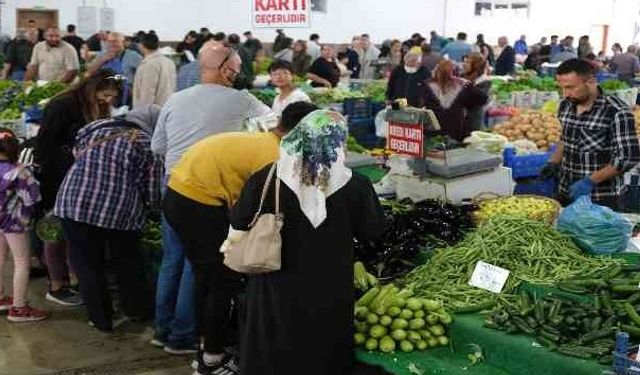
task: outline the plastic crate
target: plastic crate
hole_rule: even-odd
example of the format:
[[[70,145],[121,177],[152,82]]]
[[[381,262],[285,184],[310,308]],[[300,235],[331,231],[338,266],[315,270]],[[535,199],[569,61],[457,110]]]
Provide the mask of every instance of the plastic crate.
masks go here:
[[[503,154],[505,167],[511,168],[513,177],[514,179],[518,179],[534,177],[538,177],[542,168],[544,167],[555,150],[555,144],[547,153],[539,153],[527,155],[517,155],[515,148],[510,147],[505,149]]]
[[[357,119],[349,118],[348,125],[349,129],[349,133],[357,139],[355,140],[365,139],[365,137],[373,135],[375,137],[375,127],[373,118],[369,117],[370,118]]]
[[[343,103],[343,111],[344,115],[351,119],[356,119],[369,118],[373,116],[372,104],[371,100],[366,98],[361,99],[351,98],[347,98]]]
[[[551,179],[543,181],[534,178],[532,179],[524,179],[516,181],[516,184],[514,190],[514,194],[519,195],[538,195],[547,197],[554,198],[556,194],[555,193],[556,185],[555,181]]]
[[[383,142],[385,141],[383,139],[378,137],[374,134],[367,134],[369,135],[364,135],[360,137],[356,137],[357,143],[364,147],[371,149],[380,147],[384,146]]]
[[[386,108],[386,103],[384,102],[372,102],[372,115],[375,117],[378,113]]]
[[[629,347],[629,335],[625,332],[618,332],[616,335],[616,348],[613,354],[614,361],[612,369],[616,375],[640,375],[640,362],[629,359],[629,352],[638,353],[639,346]]]
[[[608,80],[617,80],[618,78],[618,74],[614,73],[609,73],[599,72],[596,76],[597,82],[600,83],[604,82]]]

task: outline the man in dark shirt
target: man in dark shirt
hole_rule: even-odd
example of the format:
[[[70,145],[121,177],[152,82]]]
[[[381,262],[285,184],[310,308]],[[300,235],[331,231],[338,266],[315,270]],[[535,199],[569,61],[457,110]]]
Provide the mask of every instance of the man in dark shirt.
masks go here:
[[[5,60],[4,67],[1,76],[2,79],[10,79],[19,81],[23,80],[26,70],[31,58],[31,53],[37,39],[36,35],[32,33],[32,40],[28,39],[26,31],[24,29],[20,29],[17,33],[15,39],[10,42],[7,48],[7,54]]]
[[[87,39],[86,43],[90,52],[102,52],[103,42],[106,42],[107,36],[109,32],[103,31],[99,31],[99,32],[93,35],[88,39]]]
[[[228,44],[238,53],[242,61],[240,72],[234,83],[234,88],[241,90],[244,89],[251,89],[253,86],[253,82],[255,78],[255,75],[253,67],[253,60],[251,57],[251,52],[241,45],[239,35],[235,34],[230,34],[227,39]]]
[[[328,45],[324,45],[321,50],[321,57],[316,59],[310,68],[307,77],[314,82],[312,82],[312,86],[317,87],[328,87],[326,88],[336,87],[340,79],[340,71],[335,60],[333,47]]]
[[[274,41],[274,43],[272,48],[272,52],[275,54],[281,51],[285,48],[286,48],[286,42],[288,38],[282,29],[276,29],[277,35]]]
[[[398,99],[407,99],[408,104],[413,107],[422,107],[421,88],[430,77],[430,73],[421,63],[421,55],[410,52],[404,57],[404,64],[395,68],[391,74],[388,83],[386,96],[388,101],[392,101]]]
[[[499,46],[502,50],[497,59],[494,72],[494,75],[508,75],[514,73],[515,69],[515,52],[514,48],[508,45],[508,39],[505,37],[500,37],[498,42]]]
[[[354,36],[352,40],[352,44],[346,51],[346,53],[348,58],[347,69],[352,72],[351,77],[353,79],[358,79],[360,75],[361,66],[360,59],[358,51],[362,49],[362,44],[360,36]]]
[[[258,52],[263,49],[263,45],[262,45],[261,41],[254,37],[250,31],[247,31],[243,34],[246,38],[246,42],[244,43],[244,47],[249,51],[251,55],[251,59],[254,60]]]
[[[85,43],[84,39],[76,35],[76,26],[70,23],[67,27],[67,33],[62,39],[66,42],[72,45],[76,50],[78,54],[80,61],[82,61],[81,52],[82,47]]]

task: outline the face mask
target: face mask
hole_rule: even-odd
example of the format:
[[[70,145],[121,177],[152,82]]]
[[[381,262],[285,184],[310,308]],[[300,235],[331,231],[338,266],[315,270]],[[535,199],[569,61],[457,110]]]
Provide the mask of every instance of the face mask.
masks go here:
[[[409,74],[415,74],[418,70],[418,68],[414,67],[410,67],[405,65],[404,68],[405,72]]]

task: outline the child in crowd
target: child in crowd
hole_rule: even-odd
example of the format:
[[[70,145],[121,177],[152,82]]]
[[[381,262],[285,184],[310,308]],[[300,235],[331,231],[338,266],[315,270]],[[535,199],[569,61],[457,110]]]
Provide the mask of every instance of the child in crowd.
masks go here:
[[[29,322],[45,320],[48,316],[46,312],[32,308],[27,303],[26,298],[30,267],[30,232],[36,204],[41,200],[39,186],[29,169],[18,163],[20,144],[14,133],[8,129],[0,128],[0,311],[8,311],[8,321],[13,322]],[[5,292],[2,275],[9,249],[14,262],[13,283],[13,298],[9,297]]]

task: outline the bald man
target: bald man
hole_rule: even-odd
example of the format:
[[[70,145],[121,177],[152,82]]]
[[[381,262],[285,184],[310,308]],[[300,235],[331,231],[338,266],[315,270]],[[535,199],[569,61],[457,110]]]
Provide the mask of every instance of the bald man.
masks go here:
[[[271,110],[246,91],[239,91],[232,88],[241,67],[241,60],[236,51],[217,42],[208,42],[200,49],[199,58],[201,84],[178,92],[169,97],[162,109],[152,140],[151,148],[154,152],[165,157],[167,179],[186,150],[195,143],[209,136],[221,133],[242,131],[243,121],[249,118],[261,117],[272,114]],[[165,351],[174,354],[196,353],[198,347],[195,337],[203,335],[202,326],[198,336],[194,331],[194,278],[190,263],[186,261],[182,244],[174,231],[163,218],[163,258],[158,277],[156,301],[156,333],[152,344],[159,346],[164,345]],[[193,345],[184,344],[190,340],[188,336],[192,336],[191,341]],[[219,250],[211,248],[213,255]]]

